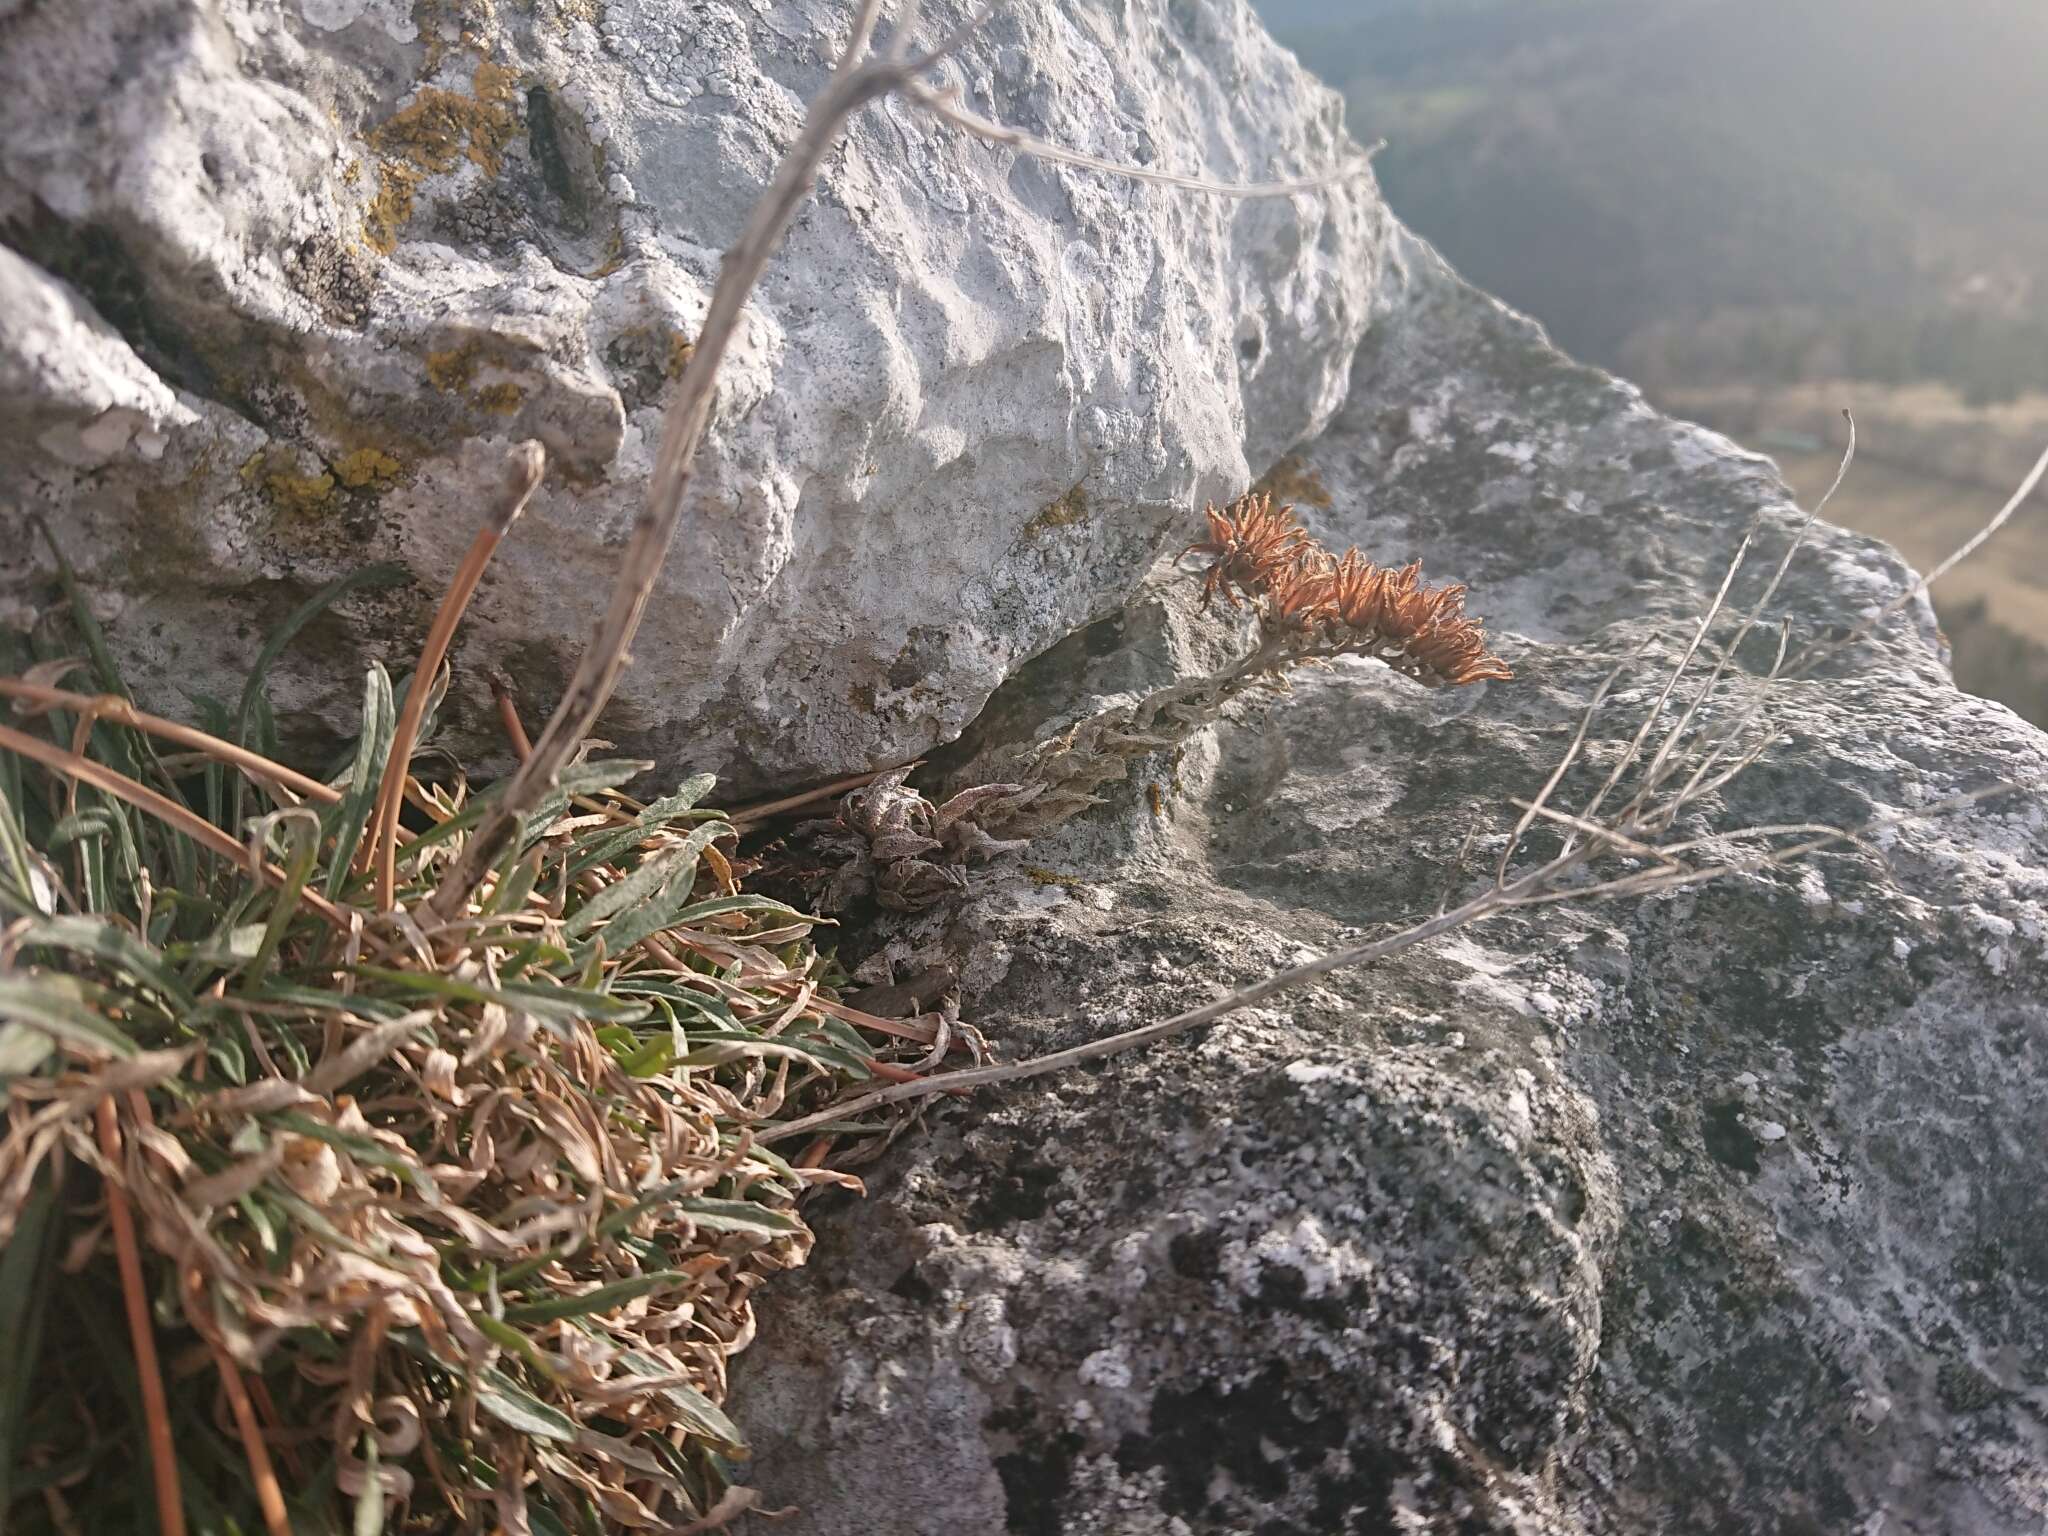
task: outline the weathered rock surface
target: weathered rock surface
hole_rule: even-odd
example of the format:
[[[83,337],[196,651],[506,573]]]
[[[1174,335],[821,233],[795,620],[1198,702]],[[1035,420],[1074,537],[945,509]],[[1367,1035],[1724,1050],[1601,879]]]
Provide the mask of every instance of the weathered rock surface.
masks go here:
[[[279,674],[287,730],[352,720],[366,658],[405,665],[496,481],[494,445],[540,436],[556,468],[488,579],[457,650],[452,740],[492,743],[484,680],[501,663],[543,710],[591,625],[649,471],[660,417],[729,244],[827,71],[853,8],[830,0],[682,4],[682,0],[41,0],[0,17],[0,387],[0,598],[20,625],[52,591],[23,514],[45,511],[95,594],[141,694],[182,709],[188,692],[233,696],[264,632],[333,576],[391,559],[409,580],[349,597]],[[1367,319],[1383,213],[1368,177],[1330,195],[1238,204],[1047,167],[888,104],[859,118],[773,268],[725,371],[704,476],[606,730],[625,744],[727,775],[730,789],[903,760],[956,733],[1017,664],[1125,599],[1192,501],[1231,492],[1329,419]],[[1119,159],[1242,180],[1321,170],[1344,148],[1337,100],[1264,35],[1244,0],[1180,0],[1166,7],[1014,0],[946,70],[971,103],[1024,130]],[[967,9],[937,0],[922,9],[932,41]]]
[[[1917,1533],[2037,1533],[2048,1518],[2048,1204],[2040,1127],[2048,1035],[2048,825],[2037,794],[1886,828],[1873,849],[1637,903],[1527,911],[1304,991],[1175,1043],[939,1109],[880,1163],[869,1200],[824,1211],[813,1265],[773,1289],[735,1387],[768,1501],[802,1504],[785,1536],[1017,1533]],[[1212,748],[1134,778],[1126,798],[1029,854],[1040,873],[981,876],[962,916],[905,940],[948,945],[966,973],[971,1012],[1013,1057],[1160,1017],[1472,887],[1503,845],[1506,799],[1538,787],[1599,678],[1646,641],[1652,647],[1612,716],[1632,726],[1752,519],[1761,518],[1762,564],[1735,587],[1752,600],[1799,518],[1767,461],[1651,412],[1631,389],[1559,357],[1536,328],[1455,281],[1424,249],[1396,236],[1379,316],[1341,415],[1304,455],[1305,512],[1330,538],[1469,581],[1517,681],[1429,694],[1369,664],[1337,667],[1218,731]],[[1771,709],[1787,733],[1698,823],[1866,822],[2005,780],[2043,781],[2048,738],[1949,683],[1924,601],[1809,680],[1778,686]],[[1178,585],[1060,646],[997,697],[981,737],[1011,740],[1184,669],[1215,639]],[[1854,622],[1910,579],[1882,544],[1825,528],[1793,562],[1777,603],[1799,643]]]

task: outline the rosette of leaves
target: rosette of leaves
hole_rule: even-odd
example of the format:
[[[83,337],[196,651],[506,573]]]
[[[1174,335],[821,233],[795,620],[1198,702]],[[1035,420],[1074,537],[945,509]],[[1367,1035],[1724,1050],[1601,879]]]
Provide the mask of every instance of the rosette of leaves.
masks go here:
[[[925,910],[967,889],[964,865],[1023,848],[1025,840],[993,837],[985,823],[1006,820],[1018,804],[1033,797],[1030,787],[1011,784],[976,785],[937,805],[906,784],[908,769],[888,773],[843,797],[833,818],[811,821],[793,830],[782,851],[781,868],[803,884],[811,905],[824,913],[840,913],[869,897],[885,909],[906,913]]]

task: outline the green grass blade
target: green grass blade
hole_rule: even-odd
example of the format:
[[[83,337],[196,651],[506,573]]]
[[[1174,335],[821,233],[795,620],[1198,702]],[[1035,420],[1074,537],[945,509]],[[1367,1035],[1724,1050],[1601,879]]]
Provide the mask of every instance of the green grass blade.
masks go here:
[[[0,1024],[0,1087],[4,1087],[9,1079],[36,1071],[56,1051],[55,1042],[46,1032],[15,1023]]]
[[[612,862],[655,831],[681,816],[692,812],[716,784],[715,775],[700,774],[684,782],[674,793],[651,804],[626,827],[597,832],[572,844],[569,871],[571,876],[602,863]]]
[[[30,847],[18,808],[22,802],[20,762],[13,754],[0,752],[0,879],[11,905],[23,912],[39,910],[36,894],[36,881]]]
[[[770,1237],[794,1234],[805,1230],[797,1218],[750,1201],[687,1196],[669,1203],[666,1208],[682,1215],[702,1229]]]
[[[343,596],[356,589],[396,586],[409,579],[403,568],[390,562],[363,567],[327,584],[291,613],[261,648],[244,684],[228,740],[267,751],[273,747],[275,733],[266,691],[269,671],[298,634]],[[238,774],[230,780],[229,809],[233,821],[226,824],[231,831],[241,818],[245,785]],[[251,741],[251,729],[261,724],[258,740]]]
[[[365,679],[362,725],[348,786],[340,803],[327,813],[334,844],[323,893],[330,899],[340,899],[351,878],[350,866],[365,832],[380,787],[397,719],[397,707],[391,682],[382,666],[373,663]]]
[[[107,1019],[104,990],[73,977],[47,974],[0,975],[0,1017],[37,1029],[59,1039],[126,1057],[136,1054],[136,1043]]]
[[[235,741],[247,745],[247,733],[265,691],[268,672],[299,633],[342,597],[359,588],[395,586],[409,579],[404,569],[396,564],[384,563],[364,567],[327,584],[292,613],[267,640],[256,659],[245,682],[235,718]]]
[[[4,1535],[14,1484],[26,1448],[25,1423],[41,1347],[43,1320],[59,1254],[57,1204],[49,1188],[37,1188],[26,1201],[11,1238],[0,1252],[0,1536]]]
[[[300,915],[299,899],[312,874],[319,854],[321,837],[318,819],[308,811],[300,809],[276,814],[290,828],[291,850],[285,866],[285,881],[278,889],[257,950],[244,970],[244,978],[253,978],[267,971],[291,922]]]
[[[203,770],[205,800],[204,813],[207,820],[216,826],[227,828],[229,824],[226,794],[230,770],[210,757]],[[228,739],[234,731],[233,719],[223,702],[208,695],[196,694],[190,696],[198,715],[198,725],[208,733],[222,739]]]
[[[815,925],[829,924],[832,920],[806,914],[781,902],[769,898],[742,894],[709,900],[676,912],[669,926],[683,926],[714,916],[734,912],[768,912],[797,919],[802,922]]]
[[[547,1322],[604,1313],[633,1300],[678,1283],[688,1278],[679,1271],[663,1271],[636,1276],[577,1295],[560,1295],[545,1301],[507,1307],[504,1316],[505,1322],[512,1324]]]
[[[332,1013],[344,1018],[355,1017],[379,1021],[397,1017],[411,1010],[406,1004],[362,994],[350,994],[265,978],[259,984],[254,995],[260,1001],[297,1005],[317,1016]]]
[[[635,1022],[648,1016],[650,1006],[578,988],[506,985],[495,987],[443,976],[361,965],[356,967],[353,974],[391,986],[428,995],[480,1003],[494,1003],[530,1014],[540,1020],[566,1023],[586,1020],[621,1023]]]
[[[734,1450],[742,1450],[746,1443],[738,1427],[714,1404],[700,1392],[686,1384],[674,1383],[660,1388],[660,1393],[684,1418],[693,1431],[706,1439]],[[650,1357],[637,1351],[623,1351],[618,1358],[619,1365],[630,1374],[645,1377],[662,1377],[674,1374]]]
[[[75,624],[85,644],[97,680],[101,689],[126,699],[131,697],[120,674],[101,627],[91,611],[73,568],[47,522],[37,515],[35,521],[50,551]]]
[[[674,897],[672,909],[681,907],[688,899],[703,848],[717,836],[730,830],[724,823],[710,823],[694,830],[680,846],[650,857],[625,878],[596,893],[567,918],[563,928],[564,936],[572,940],[585,936],[596,923],[655,900],[658,894]],[[616,954],[631,946],[626,941],[608,938],[607,947]]]
[[[862,1082],[872,1076],[866,1062],[866,1052],[857,1053],[816,1039],[787,1037],[771,1038],[743,1031],[690,1032],[690,1053],[677,1058],[677,1064],[686,1067],[716,1066],[748,1055],[807,1059],[826,1064],[848,1078]]]
[[[84,642],[95,680],[102,691],[132,702],[133,698],[101,626],[93,614],[77,575],[46,522],[36,519],[57,568],[60,585],[65,594],[74,626]],[[153,741],[146,733],[96,720],[91,731],[98,757],[136,778],[155,781],[155,785],[176,802],[185,804],[181,787],[164,765]]]
[[[544,799],[528,821],[528,825],[543,830],[564,811],[573,796],[595,794],[622,786],[654,765],[646,760],[599,760],[563,771],[556,790]],[[424,831],[411,847],[422,848],[433,846],[475,826],[497,802],[507,786],[508,780],[495,784],[473,797],[459,814]]]
[[[500,867],[490,896],[481,909],[488,914],[517,913],[525,907],[541,874],[541,862],[538,857],[523,853],[515,846],[508,851],[507,862]]]
[[[180,1008],[191,1008],[195,1000],[158,951],[112,923],[92,917],[62,916],[31,920],[18,931],[19,942],[26,948],[46,947],[92,958],[143,983]]]
[[[573,1443],[577,1436],[577,1426],[565,1415],[532,1396],[502,1372],[486,1368],[474,1377],[474,1390],[478,1404],[488,1414],[508,1427],[536,1438],[562,1443]]]

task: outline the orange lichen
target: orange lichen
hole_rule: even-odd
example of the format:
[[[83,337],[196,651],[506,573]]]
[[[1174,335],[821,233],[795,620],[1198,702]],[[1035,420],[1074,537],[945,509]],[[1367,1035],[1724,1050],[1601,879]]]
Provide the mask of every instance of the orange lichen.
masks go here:
[[[478,364],[477,349],[473,343],[466,343],[456,347],[431,351],[425,354],[424,363],[429,382],[437,389],[448,392],[459,392],[467,388],[475,375]]]
[[[321,468],[309,471],[302,467],[294,450],[274,444],[259,450],[243,463],[238,474],[244,484],[257,491],[280,513],[308,514],[326,505],[332,497],[336,483],[334,475]]]

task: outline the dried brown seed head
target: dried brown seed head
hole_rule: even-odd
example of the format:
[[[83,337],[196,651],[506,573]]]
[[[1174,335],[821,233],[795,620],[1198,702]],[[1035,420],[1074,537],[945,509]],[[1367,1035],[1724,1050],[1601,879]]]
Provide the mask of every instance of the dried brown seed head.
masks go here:
[[[1239,606],[1239,595],[1256,598],[1272,580],[1294,569],[1310,552],[1321,553],[1295,519],[1291,507],[1274,508],[1270,495],[1248,494],[1220,511],[1213,506],[1206,508],[1210,538],[1190,546],[1183,554],[1200,553],[1213,557],[1204,581],[1204,602],[1220,595],[1234,607]]]

